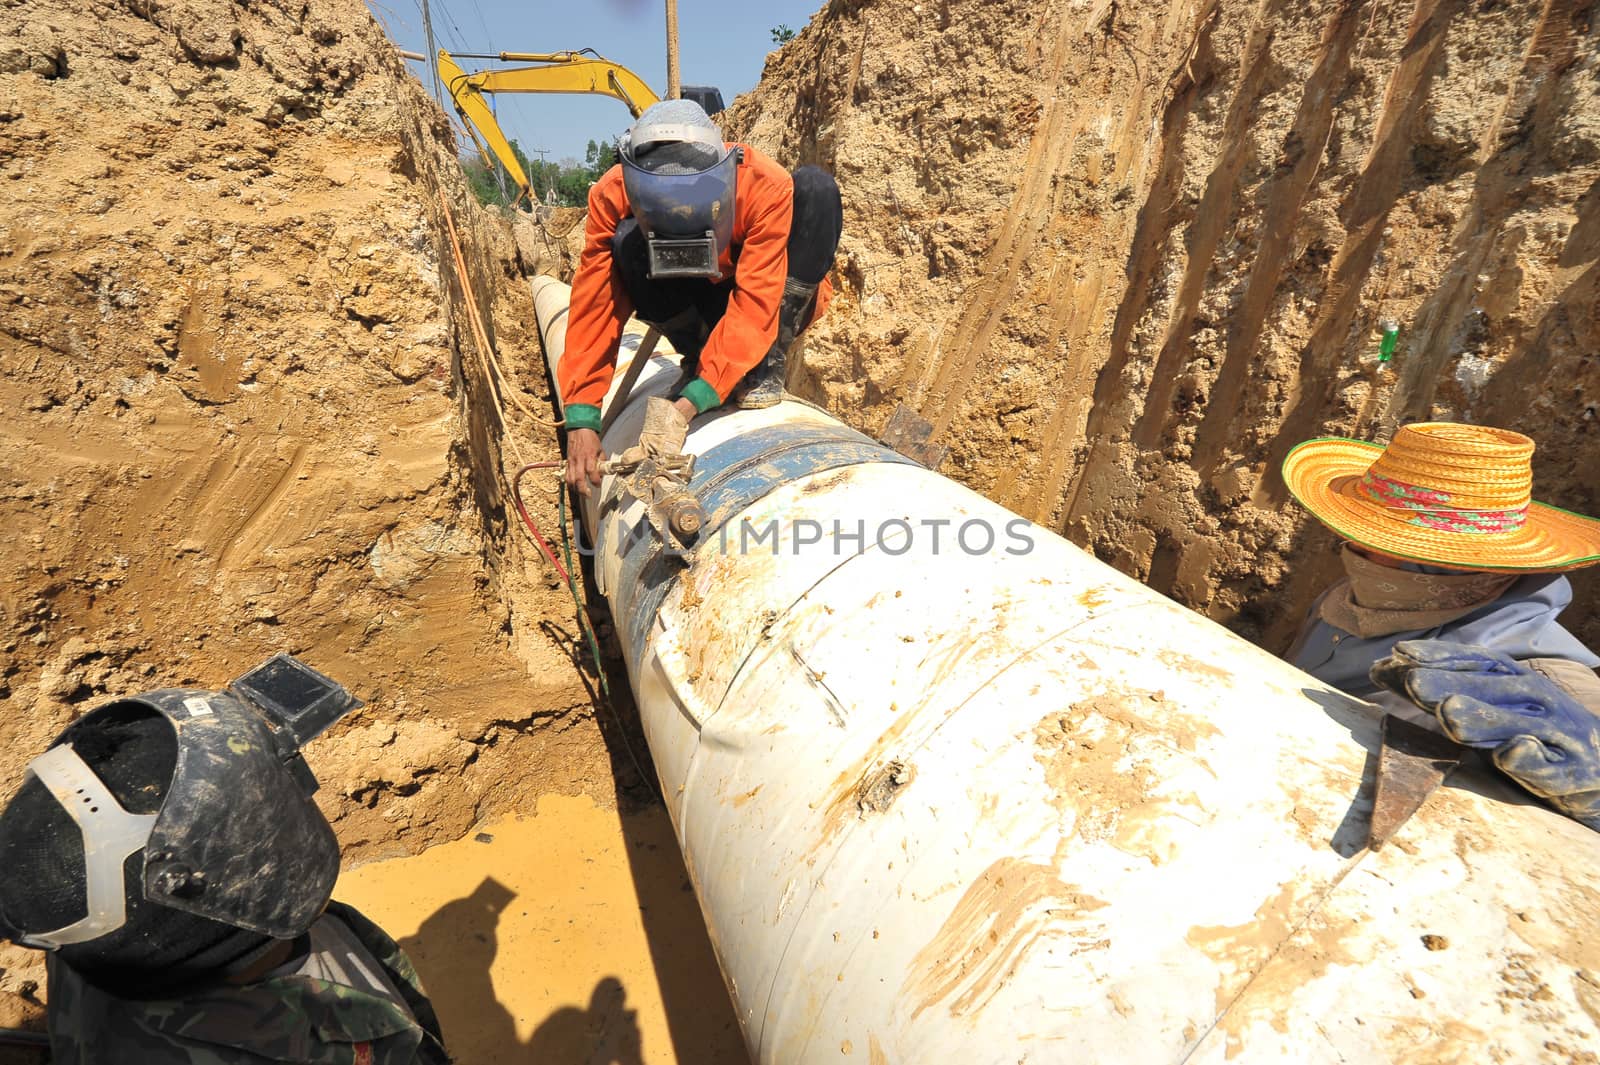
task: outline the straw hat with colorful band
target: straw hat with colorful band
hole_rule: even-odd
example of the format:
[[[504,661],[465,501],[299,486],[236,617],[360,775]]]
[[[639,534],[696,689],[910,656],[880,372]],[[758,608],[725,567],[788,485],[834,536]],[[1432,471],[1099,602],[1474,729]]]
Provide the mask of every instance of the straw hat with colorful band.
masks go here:
[[[1282,474],[1292,494],[1321,522],[1356,545],[1417,562],[1462,569],[1515,573],[1562,571],[1600,563],[1600,521],[1531,500],[1533,440],[1509,430],[1452,423],[1421,423],[1401,427],[1387,446],[1341,438],[1323,438],[1300,444],[1286,457]]]

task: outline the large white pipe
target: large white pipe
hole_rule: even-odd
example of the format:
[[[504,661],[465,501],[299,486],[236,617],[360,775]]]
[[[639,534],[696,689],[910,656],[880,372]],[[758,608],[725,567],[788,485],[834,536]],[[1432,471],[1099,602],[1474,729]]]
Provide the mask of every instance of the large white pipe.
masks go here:
[[[608,480],[585,516],[597,539],[596,575],[610,603],[667,803],[752,1055],[763,1064],[860,1060],[873,1063],[1551,1061],[1600,1045],[1600,836],[1531,803],[1484,774],[1459,773],[1377,854],[1362,850],[1378,733],[1371,711],[951,481],[900,460],[809,406],[788,402],[775,409],[698,418],[688,438],[712,529],[687,561],[667,559],[639,528],[644,508]],[[658,357],[604,443],[613,454],[637,439],[645,396],[670,389],[676,365]],[[535,298],[552,367],[563,346],[567,287],[541,278]],[[775,522],[781,551],[746,540]],[[866,541],[830,544],[835,522]],[[925,522],[944,520],[937,552]]]

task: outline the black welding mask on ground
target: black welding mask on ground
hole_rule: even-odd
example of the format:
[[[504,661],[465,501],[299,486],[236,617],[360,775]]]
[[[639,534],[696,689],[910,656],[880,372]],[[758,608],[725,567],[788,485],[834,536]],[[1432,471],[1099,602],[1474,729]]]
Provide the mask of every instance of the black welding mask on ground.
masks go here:
[[[729,248],[733,236],[737,172],[742,152],[724,144],[721,133],[696,102],[671,99],[648,108],[623,137],[618,151],[625,189],[632,212],[647,240],[651,280],[679,278],[720,279],[719,257]]]
[[[0,933],[24,945],[51,950],[84,974],[144,987],[141,976],[166,984],[224,971],[265,944],[305,933],[326,906],[339,870],[339,848],[331,828],[311,798],[318,785],[299,752],[303,744],[360,704],[343,687],[287,655],[277,655],[232,683],[225,692],[173,688],[120,699],[92,711],[68,727],[45,753],[31,761],[22,788],[0,816]]]

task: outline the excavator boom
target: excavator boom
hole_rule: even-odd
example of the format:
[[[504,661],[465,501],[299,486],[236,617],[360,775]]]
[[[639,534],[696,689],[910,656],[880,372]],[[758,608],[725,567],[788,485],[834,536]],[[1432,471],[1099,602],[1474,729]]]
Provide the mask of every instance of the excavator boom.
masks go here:
[[[523,196],[533,198],[529,180],[485,99],[487,93],[561,93],[609,95],[625,104],[635,118],[660,99],[640,77],[623,66],[598,56],[575,52],[541,53],[501,53],[473,58],[491,58],[506,62],[534,64],[466,73],[451,54],[441,49],[437,58],[439,75],[486,163],[490,153],[501,163]]]

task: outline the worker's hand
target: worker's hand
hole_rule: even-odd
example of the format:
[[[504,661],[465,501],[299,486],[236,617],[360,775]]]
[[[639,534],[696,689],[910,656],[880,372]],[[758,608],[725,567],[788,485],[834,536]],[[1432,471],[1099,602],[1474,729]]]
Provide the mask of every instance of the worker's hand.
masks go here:
[[[599,434],[592,429],[575,429],[568,432],[567,451],[566,484],[587,498],[593,487],[601,482],[601,465],[603,458]]]
[[[690,422],[698,415],[698,411],[693,402],[685,398],[680,397],[674,401],[674,405],[683,418],[686,426]]]
[[[686,438],[688,427],[688,418],[683,411],[684,400],[671,401],[661,397],[651,396],[646,401],[644,422],[640,432],[639,442],[649,454],[659,458],[681,454]]]
[[[1507,656],[1483,648],[1437,640],[1419,640],[1397,643],[1391,656],[1372,666],[1371,677],[1377,683],[1408,698],[1435,716],[1451,738],[1468,746],[1489,749],[1496,766],[1524,787],[1587,826],[1600,831],[1600,718],[1546,677]]]
[[[1373,682],[1423,705],[1440,703],[1455,687],[1443,692],[1436,686],[1460,680],[1464,676],[1526,676],[1534,673],[1531,668],[1505,655],[1483,647],[1442,640],[1413,640],[1397,642],[1390,656],[1375,663],[1369,671]]]

